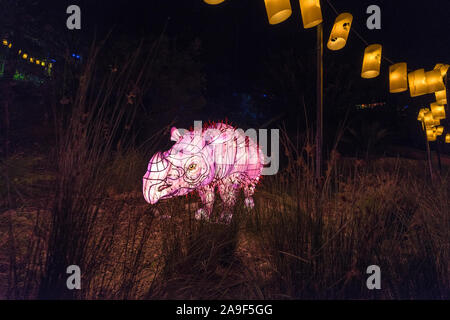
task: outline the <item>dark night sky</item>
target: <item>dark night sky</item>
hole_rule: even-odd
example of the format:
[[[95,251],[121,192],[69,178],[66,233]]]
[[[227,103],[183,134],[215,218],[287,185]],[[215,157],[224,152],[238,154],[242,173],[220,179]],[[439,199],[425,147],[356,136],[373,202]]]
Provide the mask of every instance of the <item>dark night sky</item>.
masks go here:
[[[253,68],[258,68],[259,60],[268,50],[273,51],[288,46],[297,41],[307,50],[314,49],[315,42],[313,29],[303,29],[297,0],[292,0],[293,14],[289,19],[280,25],[270,26],[267,21],[263,0],[227,0],[219,6],[211,6],[204,4],[202,0],[119,1],[80,1],[86,21],[83,21],[84,32],[90,33],[96,27],[104,31],[112,27],[125,30],[134,34],[159,33],[169,17],[168,33],[173,35],[190,34],[201,37],[204,47],[204,51],[209,63],[231,67],[235,76],[251,80]],[[339,12],[348,11],[354,15],[354,28],[370,43],[383,43],[384,54],[394,61],[407,61],[412,69],[423,67],[430,68],[437,62],[449,62],[450,44],[449,38],[450,26],[450,1],[434,0],[423,1],[393,0],[330,0]],[[369,4],[378,4],[382,9],[382,29],[378,31],[368,30],[365,24],[368,16],[365,12]],[[325,0],[322,3],[325,23],[324,39],[328,37],[335,15]],[[342,52],[356,51],[361,56],[365,46],[355,34],[351,34],[348,45]],[[332,53],[326,49],[325,54]]]
[[[230,89],[242,92],[251,87],[260,75],[258,71],[267,63],[268,53],[273,53],[294,47],[313,58],[315,53],[315,29],[303,29],[298,0],[291,0],[293,14],[289,19],[281,24],[273,26],[268,24],[263,0],[227,0],[219,6],[206,5],[202,0],[149,0],[145,1],[125,0],[104,1],[94,0],[45,0],[39,2],[48,4],[48,11],[57,17],[55,21],[65,27],[65,8],[70,4],[79,4],[82,10],[82,30],[77,34],[90,39],[96,30],[100,36],[111,29],[128,34],[132,37],[160,34],[167,22],[168,35],[190,39],[197,37],[202,41],[203,60],[210,79],[219,74],[227,74],[235,87]],[[409,70],[421,68],[431,69],[438,62],[450,63],[450,42],[448,36],[450,32],[450,1],[436,0],[421,1],[401,0],[329,0],[339,12],[350,12],[354,15],[353,27],[370,43],[381,43],[383,47],[383,54],[395,62],[407,61]],[[346,47],[342,50],[335,52],[329,51],[325,46],[325,58],[345,61],[360,70],[365,44],[352,32]],[[366,10],[370,4],[380,5],[382,15],[382,30],[368,30],[366,26],[367,17]],[[321,0],[324,19],[324,40],[327,40],[336,15],[331,9],[326,0]],[[381,78],[390,64],[383,62]]]
[[[37,17],[38,24],[32,25],[35,37],[45,39],[47,27],[45,22],[58,32],[75,52],[85,53],[95,33],[100,40],[113,28],[112,41],[125,34],[131,41],[147,36],[159,36],[167,23],[166,35],[189,42],[198,37],[202,42],[201,59],[207,78],[207,104],[218,107],[220,99],[231,97],[233,92],[250,93],[265,91],[275,81],[264,73],[273,56],[293,48],[296,60],[308,64],[309,69],[301,80],[311,85],[303,89],[309,97],[309,105],[314,105],[315,93],[315,56],[316,34],[315,29],[303,29],[298,0],[291,0],[293,13],[287,21],[277,25],[269,25],[263,0],[228,0],[217,6],[206,5],[202,0],[110,0],[23,0],[25,13]],[[339,12],[351,12],[354,18],[352,27],[370,43],[379,43],[383,45],[383,54],[394,62],[407,62],[410,70],[421,68],[430,69],[438,62],[450,63],[450,42],[448,36],[450,32],[450,0],[413,1],[407,0],[321,0],[324,22],[324,40],[327,41],[336,15],[327,2],[331,2]],[[332,64],[345,64],[344,75],[339,75],[338,81],[343,82],[353,81],[357,84],[347,97],[338,92],[339,98],[351,106],[362,103],[387,101],[394,108],[409,105],[411,119],[415,118],[419,107],[431,102],[428,96],[411,99],[408,92],[389,96],[387,71],[390,64],[383,60],[381,75],[375,79],[361,79],[360,72],[365,45],[355,34],[351,32],[346,48],[336,52],[325,49],[325,90],[332,82]],[[71,4],[78,4],[82,11],[82,31],[69,31],[66,27],[66,8]],[[368,30],[366,26],[366,8],[373,4],[381,6],[382,30]],[[325,100],[326,116],[325,123],[336,122],[333,111],[339,103],[330,99]],[[286,117],[290,118],[298,112],[296,105]],[[82,38],[85,48],[77,47]],[[280,112],[280,108],[272,108],[269,112]],[[282,93],[276,99],[283,99]],[[231,101],[223,101],[224,106]],[[415,126],[417,122],[411,122],[411,126]],[[275,100],[274,105],[280,100]]]

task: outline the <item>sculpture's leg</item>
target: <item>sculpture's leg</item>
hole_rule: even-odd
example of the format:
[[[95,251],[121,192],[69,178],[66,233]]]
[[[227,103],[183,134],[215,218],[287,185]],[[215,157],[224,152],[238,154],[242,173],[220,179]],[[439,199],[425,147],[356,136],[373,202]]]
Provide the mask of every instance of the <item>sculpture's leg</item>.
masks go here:
[[[204,207],[197,210],[195,217],[197,220],[204,219],[209,220],[212,212],[215,198],[214,189],[215,189],[214,185],[209,185],[202,187],[197,190],[200,197],[203,205]]]
[[[227,223],[227,224],[231,222],[232,216],[232,211],[235,204],[236,203],[238,186],[230,181],[227,181],[222,183],[218,186],[219,190],[219,193],[224,204],[224,207],[220,217],[223,222]]]
[[[255,189],[255,186],[252,182],[244,187],[244,194],[245,198],[244,203],[247,209],[253,209],[254,207],[254,201],[252,197],[254,193]]]

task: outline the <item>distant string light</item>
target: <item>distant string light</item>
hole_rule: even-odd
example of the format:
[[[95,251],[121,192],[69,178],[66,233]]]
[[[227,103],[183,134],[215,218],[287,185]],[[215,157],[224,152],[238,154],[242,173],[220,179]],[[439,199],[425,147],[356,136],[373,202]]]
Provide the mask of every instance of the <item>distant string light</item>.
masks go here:
[[[51,63],[49,63],[44,59],[39,59],[32,56],[29,56],[29,54],[25,52],[23,54],[21,49],[17,50],[17,54],[23,58],[25,60],[33,64],[35,64],[45,68],[50,72],[53,66],[53,63],[57,61],[53,59],[50,59]],[[4,46],[10,49],[13,47],[12,42],[8,41],[7,39],[3,39],[2,42],[3,46]]]

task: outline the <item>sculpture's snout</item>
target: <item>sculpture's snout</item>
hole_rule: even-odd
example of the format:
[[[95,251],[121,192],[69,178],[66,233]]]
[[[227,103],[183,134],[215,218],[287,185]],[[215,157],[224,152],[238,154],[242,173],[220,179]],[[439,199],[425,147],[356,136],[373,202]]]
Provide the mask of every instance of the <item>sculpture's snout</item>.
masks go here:
[[[158,151],[151,159],[149,163],[147,171],[143,178],[143,194],[146,201],[151,204],[155,204],[164,194],[164,191],[172,186],[166,182],[167,175],[169,171],[170,167],[170,162],[166,159],[164,157],[162,153]]]

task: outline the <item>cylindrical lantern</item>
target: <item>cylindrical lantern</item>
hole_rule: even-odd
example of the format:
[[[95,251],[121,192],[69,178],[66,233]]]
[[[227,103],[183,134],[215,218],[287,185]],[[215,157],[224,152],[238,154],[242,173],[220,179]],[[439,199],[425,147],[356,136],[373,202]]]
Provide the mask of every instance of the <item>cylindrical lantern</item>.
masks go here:
[[[379,44],[373,44],[366,47],[364,55],[362,70],[361,77],[364,78],[374,78],[378,76],[380,72],[380,68],[382,52],[382,46]]]
[[[428,93],[433,93],[437,91],[441,91],[445,89],[445,86],[443,82],[443,78],[440,70],[433,70],[425,73],[427,85],[428,85]]]
[[[436,126],[435,134],[438,136],[442,135],[444,131],[444,127],[442,126],[438,126],[437,128]]]
[[[342,13],[336,18],[335,23],[332,29],[327,45],[329,49],[334,51],[342,49],[346,44],[352,23],[353,17],[350,13]]]
[[[441,120],[446,118],[445,109],[446,108],[442,105],[437,104],[439,103],[432,103],[430,106],[432,114],[434,119],[438,119]]]
[[[322,13],[319,0],[300,0],[300,5],[302,17],[304,28],[310,28],[314,27],[318,25],[323,21],[322,17]]]
[[[428,92],[428,87],[425,74],[425,70],[423,69],[419,69],[417,70],[412,72],[408,74],[408,79],[411,97],[414,97],[429,93]]]
[[[446,134],[445,138],[445,142],[448,143],[450,143],[450,134]]]
[[[212,5],[216,5],[221,3],[225,1],[226,0],[204,0],[205,3]]]
[[[436,141],[437,137],[436,133],[435,132],[434,128],[427,128],[426,130],[427,140],[430,141]]]
[[[390,88],[390,92],[392,93],[396,93],[406,91],[408,87],[407,80],[407,63],[396,63],[398,64],[391,65],[389,69]]]
[[[292,12],[291,6],[290,4],[290,0],[265,0],[265,4],[268,18],[270,24],[277,24],[282,22],[289,18]]]
[[[424,119],[424,115],[431,110],[427,108],[421,108],[419,111],[419,113],[417,119],[419,121],[423,121]]]
[[[432,112],[431,111],[424,114],[424,121],[423,119],[426,128],[430,128],[436,126],[440,124],[440,120],[438,119],[434,119]]]
[[[444,77],[446,74],[450,66],[450,65],[446,64],[438,63],[440,64],[436,64],[436,67],[435,65],[434,70],[439,70],[441,72],[441,76]]]
[[[447,104],[446,90],[441,90],[443,91],[439,91],[435,92],[436,100],[437,103],[441,105],[443,105]]]

